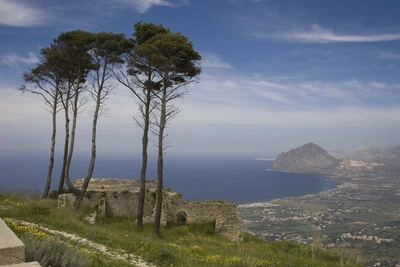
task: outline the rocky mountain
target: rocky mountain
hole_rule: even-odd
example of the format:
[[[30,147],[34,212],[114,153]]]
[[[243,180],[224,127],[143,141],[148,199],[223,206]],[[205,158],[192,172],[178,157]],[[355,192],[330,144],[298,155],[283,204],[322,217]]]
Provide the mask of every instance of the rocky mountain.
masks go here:
[[[393,160],[400,160],[400,146],[388,147],[361,146],[355,149],[348,151],[333,150],[328,152],[333,156],[338,159],[366,160],[382,159]]]
[[[286,171],[291,172],[329,172],[333,171],[341,161],[333,157],[326,151],[317,145],[313,143],[309,143],[299,147],[291,150],[287,152],[282,152],[275,160],[273,165],[270,170]]]

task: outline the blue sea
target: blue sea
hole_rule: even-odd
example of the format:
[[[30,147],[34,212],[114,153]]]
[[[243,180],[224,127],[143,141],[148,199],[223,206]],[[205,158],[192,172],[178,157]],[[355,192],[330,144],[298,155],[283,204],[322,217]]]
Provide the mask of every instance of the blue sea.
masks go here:
[[[182,193],[185,200],[222,199],[240,204],[269,201],[278,198],[297,196],[316,193],[334,188],[340,183],[326,179],[326,175],[318,174],[308,174],[267,171],[274,161],[263,161],[248,157],[189,156],[174,156],[166,154],[164,160],[164,185],[173,190]],[[23,156],[0,156],[0,185],[3,190],[28,189],[44,189],[48,163],[47,156]],[[139,179],[141,160],[139,156],[98,156],[93,178],[116,178]],[[71,170],[71,178],[81,178],[85,176],[88,167],[89,157],[78,156],[73,159]],[[61,170],[61,157],[57,157],[53,175],[52,189],[58,188],[58,180]],[[147,179],[156,180],[156,159],[149,158]]]

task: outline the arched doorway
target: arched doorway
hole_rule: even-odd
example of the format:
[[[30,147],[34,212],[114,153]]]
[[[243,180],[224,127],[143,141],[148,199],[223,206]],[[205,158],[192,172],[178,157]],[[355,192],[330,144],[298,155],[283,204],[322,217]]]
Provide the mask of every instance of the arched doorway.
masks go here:
[[[178,224],[179,223],[183,224],[187,222],[187,214],[183,211],[179,212],[176,216],[176,220]]]

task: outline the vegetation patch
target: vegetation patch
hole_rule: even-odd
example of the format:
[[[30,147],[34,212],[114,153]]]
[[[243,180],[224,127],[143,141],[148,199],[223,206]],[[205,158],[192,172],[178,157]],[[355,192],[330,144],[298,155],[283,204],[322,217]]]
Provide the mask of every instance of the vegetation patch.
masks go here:
[[[47,237],[39,239],[28,233],[26,233],[21,236],[22,241],[25,245],[25,260],[28,262],[35,261],[39,262],[41,266],[63,266],[86,267],[91,265],[91,261],[88,255],[86,255],[81,251],[89,252],[86,250],[80,250],[61,239],[57,238],[51,238]]]
[[[308,211],[315,212],[325,212],[330,208],[327,206],[313,203],[301,202],[290,202],[286,200],[278,200],[274,201],[274,204],[277,204],[288,207],[294,207],[301,208]]]
[[[169,225],[161,228],[161,238],[153,234],[153,224],[146,225],[141,229],[137,228],[134,219],[126,217],[100,217],[93,226],[83,220],[89,211],[82,208],[77,215],[72,215],[67,211],[57,207],[57,201],[49,199],[43,200],[39,198],[6,196],[10,199],[5,201],[6,197],[0,192],[0,206],[4,204],[18,206],[12,212],[7,209],[0,209],[0,217],[17,219],[27,221],[85,238],[89,241],[106,246],[108,251],[119,251],[116,258],[112,258],[104,252],[98,251],[84,245],[56,238],[56,242],[64,244],[68,247],[73,247],[75,252],[67,253],[79,253],[91,262],[86,266],[136,266],[130,260],[140,257],[147,262],[157,266],[193,267],[200,266],[226,266],[230,267],[247,266],[255,267],[270,266],[323,266],[327,267],[346,266],[362,266],[354,261],[341,261],[341,257],[330,251],[321,250],[313,254],[311,247],[285,241],[271,242],[257,238],[249,234],[244,234],[244,242],[233,242],[222,236],[215,234],[214,224],[183,224]],[[49,239],[53,239],[48,233],[33,227],[13,225],[12,220],[7,220],[7,225],[21,237],[26,233],[39,242],[49,242],[44,246],[49,249],[54,247]],[[36,211],[38,207],[46,212],[46,216]],[[61,251],[68,248],[62,246]]]

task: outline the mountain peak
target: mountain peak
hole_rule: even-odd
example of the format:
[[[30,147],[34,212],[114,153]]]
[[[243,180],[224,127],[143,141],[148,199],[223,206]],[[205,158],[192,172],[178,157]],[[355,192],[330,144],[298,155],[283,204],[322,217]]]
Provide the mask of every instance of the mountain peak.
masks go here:
[[[311,142],[304,145],[286,152],[282,152],[276,159],[271,169],[272,170],[276,170],[294,172],[324,172],[329,171],[336,167],[339,161],[331,156],[329,153],[314,143]]]

